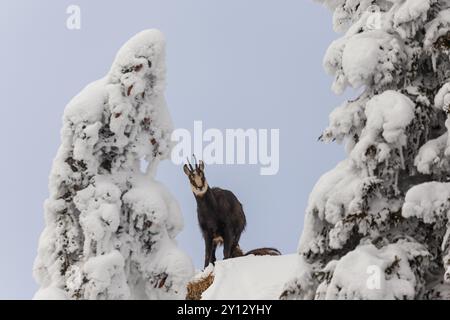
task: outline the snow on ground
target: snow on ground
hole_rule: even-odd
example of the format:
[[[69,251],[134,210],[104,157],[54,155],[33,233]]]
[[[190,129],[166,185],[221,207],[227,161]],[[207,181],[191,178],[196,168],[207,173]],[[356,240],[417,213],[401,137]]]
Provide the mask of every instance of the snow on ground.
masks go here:
[[[202,295],[202,300],[274,300],[279,299],[285,284],[292,279],[295,273],[299,257],[296,253],[291,255],[275,256],[253,256],[253,255],[230,259],[216,262],[214,269],[214,282]],[[204,273],[208,273],[209,267]]]

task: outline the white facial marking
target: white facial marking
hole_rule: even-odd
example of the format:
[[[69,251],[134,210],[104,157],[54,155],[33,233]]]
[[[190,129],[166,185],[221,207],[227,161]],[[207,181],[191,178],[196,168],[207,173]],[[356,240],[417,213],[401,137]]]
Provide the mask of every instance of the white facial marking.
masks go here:
[[[208,184],[205,180],[205,183],[203,187],[199,189],[191,185],[191,188],[194,194],[194,195],[199,196],[201,196],[205,194],[208,188]]]

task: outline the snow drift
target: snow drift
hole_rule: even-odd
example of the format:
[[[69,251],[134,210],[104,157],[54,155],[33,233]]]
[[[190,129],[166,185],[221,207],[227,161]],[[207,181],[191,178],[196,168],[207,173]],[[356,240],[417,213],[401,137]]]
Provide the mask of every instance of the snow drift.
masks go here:
[[[284,283],[294,276],[296,270],[298,257],[295,253],[291,255],[277,256],[256,256],[252,255],[219,261],[216,262],[214,267],[211,265],[202,272],[198,273],[192,281],[206,278],[211,274],[214,278],[212,284],[202,295],[203,300],[278,300],[283,290]]]

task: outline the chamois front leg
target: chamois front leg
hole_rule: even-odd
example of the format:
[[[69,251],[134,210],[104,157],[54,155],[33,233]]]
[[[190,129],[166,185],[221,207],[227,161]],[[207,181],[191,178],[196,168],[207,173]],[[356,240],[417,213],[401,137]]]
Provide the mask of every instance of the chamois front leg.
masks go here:
[[[214,265],[216,261],[216,256],[217,242],[216,242],[213,240],[212,250],[210,262]]]
[[[212,259],[213,241],[213,237],[208,235],[204,237],[205,241],[205,257],[204,268],[207,268]]]

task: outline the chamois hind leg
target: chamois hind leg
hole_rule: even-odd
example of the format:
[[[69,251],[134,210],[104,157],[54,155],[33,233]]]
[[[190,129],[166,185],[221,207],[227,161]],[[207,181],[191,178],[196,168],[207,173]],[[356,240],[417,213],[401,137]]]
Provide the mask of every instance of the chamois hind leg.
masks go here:
[[[227,259],[231,257],[231,245],[230,241],[226,241],[225,239],[224,244],[224,248],[223,253],[224,259]]]
[[[231,255],[232,258],[239,257],[243,256],[244,255],[238,243],[237,243],[233,246],[232,250]]]
[[[232,251],[235,244],[235,241],[233,235],[232,236],[231,232],[227,232],[223,238],[224,242],[224,246],[223,253],[224,259],[227,259],[232,257]]]
[[[238,231],[238,232],[233,239],[233,241],[231,249],[231,258],[243,256],[244,255],[239,245],[240,235],[242,231]]]

